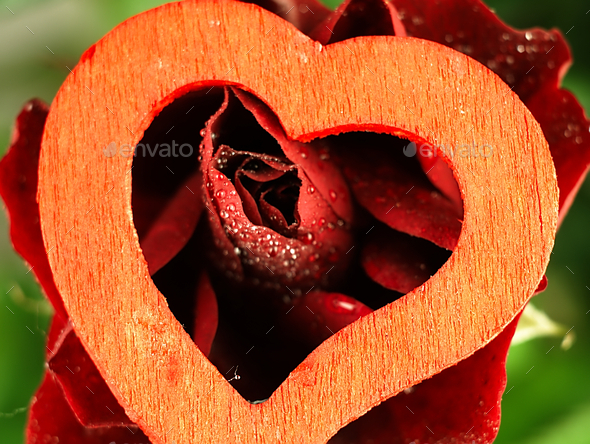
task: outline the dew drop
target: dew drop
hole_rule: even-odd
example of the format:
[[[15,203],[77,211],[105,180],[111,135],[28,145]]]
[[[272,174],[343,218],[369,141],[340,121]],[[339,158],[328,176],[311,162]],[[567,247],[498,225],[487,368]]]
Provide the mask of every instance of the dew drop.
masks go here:
[[[226,195],[226,194],[225,190],[220,190],[215,193],[215,196],[220,199],[224,199]]]
[[[533,39],[533,36],[532,32],[528,31],[525,34],[525,38],[529,41]]]
[[[204,127],[200,132],[200,136],[203,137],[205,137],[206,133],[206,129]]]
[[[337,193],[333,190],[329,190],[329,196],[332,201],[335,202],[337,198]]]
[[[525,46],[521,44],[516,47],[518,48],[516,48],[519,53],[524,53],[525,51]]]
[[[325,301],[326,307],[331,311],[340,314],[350,314],[356,311],[357,306],[347,298],[345,298],[338,296],[331,298],[327,298]]]

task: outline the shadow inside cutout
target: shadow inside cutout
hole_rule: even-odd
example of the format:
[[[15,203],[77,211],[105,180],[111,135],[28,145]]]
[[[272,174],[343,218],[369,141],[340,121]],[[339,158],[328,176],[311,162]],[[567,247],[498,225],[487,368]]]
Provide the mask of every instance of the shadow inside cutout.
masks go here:
[[[394,301],[429,279],[448,259],[460,233],[463,208],[452,173],[431,147],[411,145],[408,140],[385,134],[358,132],[329,136],[304,144],[287,140],[276,116],[254,96],[232,88],[219,87],[196,90],[175,100],[155,118],[134,152],[132,202],[134,222],[147,263],[163,262],[151,276],[176,318],[237,392],[251,402],[264,402],[317,345],[361,316]]]

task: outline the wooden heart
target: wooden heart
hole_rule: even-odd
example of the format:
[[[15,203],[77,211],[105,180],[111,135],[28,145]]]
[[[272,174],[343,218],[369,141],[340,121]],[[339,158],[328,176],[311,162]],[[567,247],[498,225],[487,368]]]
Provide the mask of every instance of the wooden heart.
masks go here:
[[[198,0],[169,4],[127,20],[86,52],[57,95],[48,118],[42,144],[38,195],[43,235],[55,281],[80,339],[126,412],[156,442],[323,443],[338,430],[385,399],[449,367],[488,343],[511,321],[533,293],[546,267],[556,231],[558,195],[553,162],[539,125],[518,98],[492,72],[470,58],[431,42],[409,38],[382,37],[360,38],[322,47],[276,16],[257,7],[233,1]],[[465,216],[458,246],[446,264],[430,280],[401,299],[352,324],[324,342],[298,366],[267,402],[253,405],[244,400],[202,354],[168,308],[167,303],[150,278],[133,223],[131,205],[131,157],[104,157],[103,150],[111,141],[136,145],[159,110],[188,91],[223,84],[238,85],[263,99],[277,115],[290,138],[302,140],[353,130],[384,132],[435,145],[451,165],[463,195]],[[465,143],[492,146],[493,155],[485,157],[450,155],[448,149]]]

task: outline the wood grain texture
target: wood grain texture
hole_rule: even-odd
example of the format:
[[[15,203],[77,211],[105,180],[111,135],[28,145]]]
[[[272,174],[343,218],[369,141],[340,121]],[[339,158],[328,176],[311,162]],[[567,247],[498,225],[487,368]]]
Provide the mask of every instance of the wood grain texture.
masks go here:
[[[228,1],[188,1],[166,5],[127,20],[90,49],[63,85],[51,107],[42,144],[38,195],[43,234],[55,280],[77,333],[125,411],[157,443],[323,443],[339,429],[384,400],[472,354],[496,336],[515,316],[533,293],[547,265],[556,230],[558,194],[553,163],[540,128],[523,104],[492,72],[466,56],[430,42],[409,38],[383,37],[360,38],[322,47],[276,16],[251,5]],[[187,91],[232,83],[256,94],[275,111],[289,136],[301,140],[352,130],[368,130],[401,135],[414,141],[454,147],[472,143],[494,147],[490,157],[448,156],[461,190],[465,208],[462,234],[454,254],[433,278],[401,299],[348,326],[322,344],[299,365],[266,403],[252,405],[245,401],[203,355],[176,320],[150,278],[133,223],[131,205],[131,157],[104,157],[103,150],[111,143],[136,145],[158,111]]]

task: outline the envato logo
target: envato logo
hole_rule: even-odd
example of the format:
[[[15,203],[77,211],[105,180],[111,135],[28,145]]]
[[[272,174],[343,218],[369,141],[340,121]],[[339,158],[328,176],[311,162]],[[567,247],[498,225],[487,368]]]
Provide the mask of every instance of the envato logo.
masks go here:
[[[493,148],[490,144],[478,145],[474,142],[471,144],[465,144],[454,146],[423,144],[418,147],[415,142],[411,142],[403,148],[404,155],[408,157],[413,157],[418,153],[423,157],[437,157],[441,153],[445,156],[451,158],[457,157],[464,158],[468,157],[479,158],[479,157],[488,158],[493,155]]]
[[[113,141],[103,149],[103,155],[109,159],[118,155],[122,157],[162,157],[166,158],[171,157],[191,157],[194,151],[192,144],[184,143],[179,145],[174,139],[171,144],[165,143],[152,145],[140,143],[134,146],[127,144],[118,145]]]

